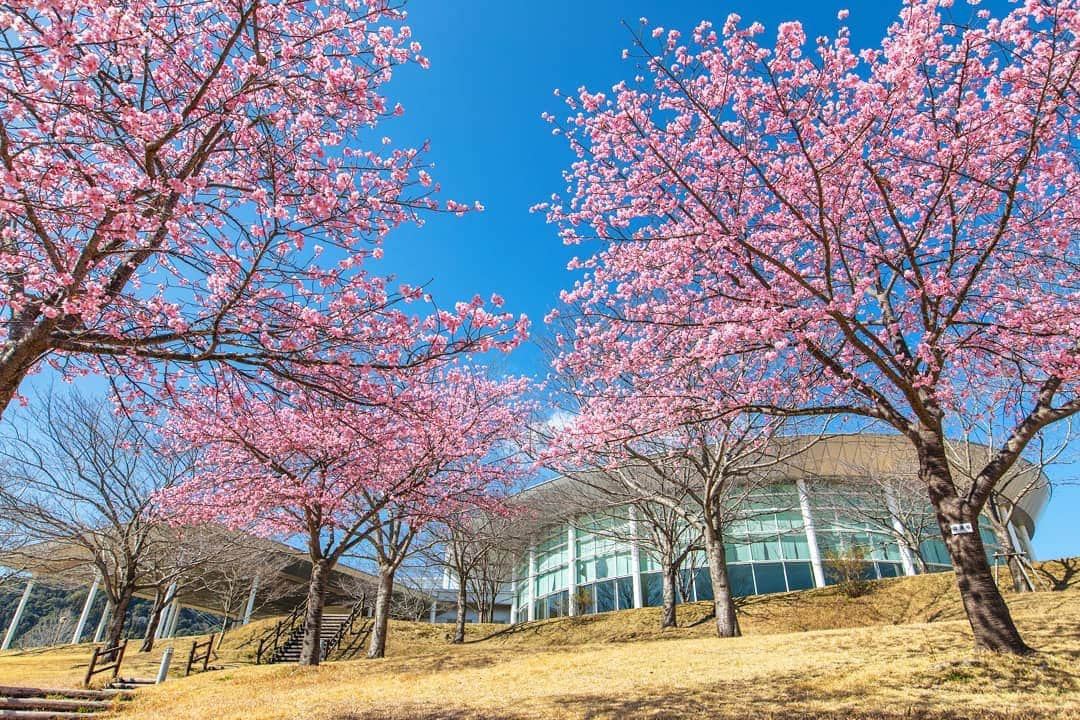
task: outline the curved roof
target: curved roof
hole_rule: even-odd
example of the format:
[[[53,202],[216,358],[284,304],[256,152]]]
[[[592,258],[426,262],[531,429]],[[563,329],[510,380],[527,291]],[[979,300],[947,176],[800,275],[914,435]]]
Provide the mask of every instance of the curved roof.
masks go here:
[[[775,438],[772,442],[777,446],[807,444],[807,448],[769,470],[778,482],[827,478],[831,480],[858,479],[877,476],[916,476],[918,467],[916,451],[909,441],[901,435],[861,433],[825,436],[815,441],[813,436],[804,435]],[[1015,520],[1023,525],[1030,536],[1034,536],[1035,522],[1049,501],[1050,491],[1049,479],[1027,460],[1020,460],[1010,471],[1002,486],[1003,494],[1016,504]],[[555,503],[574,479],[564,476],[559,476],[528,488],[515,496],[530,505]],[[978,468],[980,456],[984,461],[991,449],[984,445],[955,441],[949,443],[954,470],[962,473],[962,463]]]

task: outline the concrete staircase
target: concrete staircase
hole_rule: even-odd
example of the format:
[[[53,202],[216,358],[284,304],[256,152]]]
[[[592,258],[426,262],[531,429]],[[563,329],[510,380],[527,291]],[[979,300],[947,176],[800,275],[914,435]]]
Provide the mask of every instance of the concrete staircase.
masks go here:
[[[23,720],[62,720],[72,718],[80,719],[96,717],[115,709],[119,702],[128,700],[133,696],[130,691],[114,690],[68,689],[0,686],[0,718],[19,718]]]
[[[291,633],[289,637],[274,653],[269,661],[271,663],[296,663],[299,659],[303,642],[304,632],[304,625],[301,625]],[[323,615],[320,634],[320,641],[325,651],[329,643],[335,642],[340,638],[343,627],[351,620],[348,614],[328,613]]]

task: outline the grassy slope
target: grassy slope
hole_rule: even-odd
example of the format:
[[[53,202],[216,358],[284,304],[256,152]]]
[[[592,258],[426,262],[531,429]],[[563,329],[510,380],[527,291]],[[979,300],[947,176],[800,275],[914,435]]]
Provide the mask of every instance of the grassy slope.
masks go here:
[[[883,582],[870,596],[851,601],[831,589],[747,599],[741,614],[745,636],[731,641],[713,638],[704,605],[681,606],[682,629],[658,632],[658,610],[649,609],[535,623],[508,630],[494,626],[470,626],[470,642],[457,648],[447,645],[448,626],[393,623],[387,660],[330,663],[316,669],[235,666],[249,651],[254,628],[230,636],[221,653],[226,670],[147,689],[123,715],[124,719],[176,718],[356,720],[360,718],[548,718],[698,717],[707,707],[710,718],[866,717],[905,718],[1080,718],[1080,682],[1074,673],[1080,664],[1080,581],[1061,591],[1008,598],[1025,638],[1041,652],[1033,658],[975,657],[950,574]],[[19,682],[19,674],[52,672],[57,684],[89,653],[83,649],[0,655],[0,683]],[[1064,568],[1053,564],[1046,569],[1061,577]],[[177,653],[186,657],[187,642],[179,642]]]

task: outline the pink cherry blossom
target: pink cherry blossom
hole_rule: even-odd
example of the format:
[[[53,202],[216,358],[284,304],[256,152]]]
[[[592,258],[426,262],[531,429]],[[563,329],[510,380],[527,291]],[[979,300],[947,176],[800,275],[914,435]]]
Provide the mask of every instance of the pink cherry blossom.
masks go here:
[[[570,192],[542,206],[567,243],[602,243],[595,255],[573,263],[582,276],[563,296],[560,369],[592,387],[617,387],[624,394],[647,393],[687,366],[705,369],[728,403],[779,414],[842,414],[866,416],[891,427],[912,441],[979,646],[999,651],[1027,652],[988,569],[979,534],[951,535],[951,523],[977,521],[988,496],[1037,433],[1080,410],[1080,231],[1080,166],[1078,162],[1080,14],[1076,0],[1019,2],[1003,18],[980,12],[963,27],[948,20],[945,1],[907,0],[879,47],[856,52],[845,28],[810,45],[798,22],[782,23],[771,46],[761,25],[729,15],[719,36],[703,25],[682,45],[638,34],[636,66],[649,71],[616,86],[608,103],[586,89],[567,99],[568,116],[559,125],[577,159],[566,174]],[[960,416],[991,417],[1005,425],[1006,440],[969,489],[955,483],[944,456],[944,438]],[[661,425],[670,400],[655,400]],[[726,386],[723,378],[734,369],[739,382]]]

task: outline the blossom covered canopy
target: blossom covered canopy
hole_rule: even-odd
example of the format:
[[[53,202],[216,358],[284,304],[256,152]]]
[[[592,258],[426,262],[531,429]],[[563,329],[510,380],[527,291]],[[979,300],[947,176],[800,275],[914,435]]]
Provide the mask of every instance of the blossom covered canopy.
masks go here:
[[[12,399],[25,375],[47,361],[71,375],[98,368],[139,381],[168,384],[180,366],[197,370],[222,363],[248,378],[279,377],[317,384],[323,365],[347,362],[405,366],[460,350],[512,343],[525,324],[480,301],[417,318],[398,307],[423,298],[420,289],[395,285],[364,270],[365,259],[383,255],[383,240],[392,229],[429,211],[463,212],[471,208],[455,201],[436,202],[424,150],[371,140],[374,126],[403,111],[382,92],[397,65],[428,63],[397,5],[381,0],[315,3],[304,0],[258,1],[93,0],[75,3],[14,0],[0,4],[4,43],[0,51],[0,309],[10,320],[0,325],[0,409]]]
[[[571,265],[585,275],[562,299],[572,308],[559,367],[607,382],[626,374],[661,376],[674,365],[753,357],[771,366],[753,383],[742,382],[743,399],[766,405],[781,396],[786,407],[856,412],[887,421],[903,432],[940,422],[940,409],[962,408],[974,392],[1017,424],[1045,401],[1047,420],[1075,410],[1080,369],[1080,257],[1077,81],[1080,76],[1080,14],[1075,0],[1021,2],[1004,18],[931,0],[908,0],[879,48],[856,53],[843,26],[834,37],[808,41],[799,22],[780,24],[774,45],[763,44],[764,28],[731,15],[720,29],[702,22],[687,39],[677,31],[644,26],[633,54],[648,71],[603,93],[583,90],[566,101],[572,113],[557,125],[578,155],[567,176],[569,194],[543,206],[567,243],[603,242],[600,251]]]
[[[324,394],[295,388],[287,395],[267,391],[254,393],[248,387],[226,383],[196,387],[173,408],[171,432],[175,442],[198,451],[201,460],[192,479],[158,496],[159,505],[173,521],[191,523],[215,521],[277,535],[310,534],[315,538],[338,532],[338,540],[361,536],[385,507],[406,508],[411,522],[419,525],[465,507],[483,507],[499,495],[522,467],[514,458],[527,407],[521,398],[527,383],[518,379],[492,380],[476,369],[454,366],[418,373],[411,383],[382,384],[354,376],[353,381],[372,385],[358,390],[381,401],[371,408],[328,399]]]

